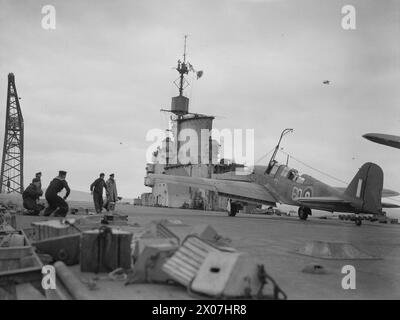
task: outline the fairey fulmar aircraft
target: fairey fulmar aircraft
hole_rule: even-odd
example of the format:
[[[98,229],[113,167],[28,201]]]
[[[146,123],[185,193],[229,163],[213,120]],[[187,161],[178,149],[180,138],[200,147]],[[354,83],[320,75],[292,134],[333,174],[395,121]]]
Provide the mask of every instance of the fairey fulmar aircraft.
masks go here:
[[[393,204],[380,202],[382,197],[392,197],[400,194],[394,191],[383,189],[383,171],[378,165],[369,162],[364,164],[359,170],[350,183],[347,188],[336,188],[328,185],[308,175],[299,175],[297,170],[290,168],[286,165],[278,163],[274,158],[279,147],[279,142],[268,166],[255,166],[252,172],[248,175],[225,174],[212,179],[170,175],[164,174],[153,174],[148,176],[156,182],[178,184],[206,190],[211,190],[222,196],[228,197],[230,201],[229,216],[234,216],[245,204],[262,204],[275,207],[277,203],[298,206],[298,214],[300,219],[305,220],[312,214],[312,209],[334,212],[345,212],[359,214],[366,214],[383,215],[382,208],[398,208],[399,206]],[[355,221],[356,225],[361,225],[361,218],[357,217]]]

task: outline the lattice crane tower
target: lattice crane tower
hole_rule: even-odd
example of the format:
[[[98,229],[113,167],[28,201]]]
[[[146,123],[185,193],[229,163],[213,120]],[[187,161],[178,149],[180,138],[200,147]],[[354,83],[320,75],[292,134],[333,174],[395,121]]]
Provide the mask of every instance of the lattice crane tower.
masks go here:
[[[18,96],[15,84],[15,78],[13,72],[8,75],[8,86],[6,112],[5,132],[2,159],[0,183],[2,193],[22,193],[24,189],[23,186],[23,170],[24,148],[24,124]]]

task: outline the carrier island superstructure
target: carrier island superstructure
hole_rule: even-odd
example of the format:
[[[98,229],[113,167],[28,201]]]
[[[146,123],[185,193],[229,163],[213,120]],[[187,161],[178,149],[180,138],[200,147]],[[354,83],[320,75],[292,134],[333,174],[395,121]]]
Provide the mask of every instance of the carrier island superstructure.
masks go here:
[[[152,163],[147,163],[146,168],[145,186],[151,187],[153,192],[141,194],[141,204],[148,206],[160,206],[180,208],[191,208],[209,210],[226,210],[228,198],[217,195],[212,191],[188,187],[174,184],[156,183],[147,176],[152,173],[161,173],[175,175],[209,178],[219,174],[230,174],[237,168],[243,166],[226,159],[219,159],[220,144],[210,136],[213,125],[214,116],[189,112],[189,98],[184,95],[184,90],[189,84],[185,77],[190,72],[195,72],[198,79],[202,75],[202,71],[195,71],[192,65],[187,61],[186,50],[186,36],[185,38],[183,60],[178,60],[176,69],[180,77],[174,82],[178,89],[178,96],[172,97],[170,110],[161,110],[170,113],[170,129],[165,130],[168,134],[161,144],[153,153]],[[183,148],[198,151],[188,153],[189,161],[183,161],[177,156]],[[192,130],[193,136],[181,142],[178,138],[187,129]],[[192,138],[197,136],[197,140]]]

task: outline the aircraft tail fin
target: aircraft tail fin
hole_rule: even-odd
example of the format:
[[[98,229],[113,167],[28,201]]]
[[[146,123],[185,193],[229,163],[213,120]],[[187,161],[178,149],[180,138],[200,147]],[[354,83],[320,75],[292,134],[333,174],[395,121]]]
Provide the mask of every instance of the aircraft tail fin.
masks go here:
[[[382,213],[382,205],[381,201],[383,185],[383,172],[381,168],[377,165],[369,162],[364,164],[359,170],[350,183],[343,194],[354,199],[358,202],[357,208],[360,212],[373,213]]]

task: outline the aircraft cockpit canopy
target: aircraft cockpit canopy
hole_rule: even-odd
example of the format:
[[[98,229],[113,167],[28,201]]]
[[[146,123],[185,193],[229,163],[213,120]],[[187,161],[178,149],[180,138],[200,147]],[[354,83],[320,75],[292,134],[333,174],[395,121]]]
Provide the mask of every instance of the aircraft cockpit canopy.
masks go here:
[[[299,175],[298,171],[295,169],[290,169],[288,174],[287,177],[290,180],[294,182],[302,184],[303,182],[304,184],[305,179]]]
[[[274,176],[276,175],[279,169],[280,169],[280,171],[279,175],[288,179],[294,182],[302,184],[306,180],[302,177],[301,177],[296,169],[289,168],[288,166],[284,165],[280,165],[278,162],[274,161],[272,165],[272,168],[270,169],[268,174]]]
[[[280,166],[280,164],[275,160],[273,160],[273,161],[267,170],[267,173],[272,176],[276,176],[275,175],[277,172]]]

